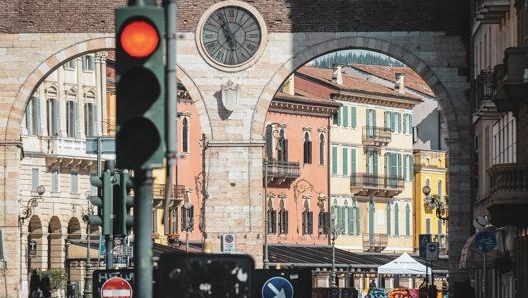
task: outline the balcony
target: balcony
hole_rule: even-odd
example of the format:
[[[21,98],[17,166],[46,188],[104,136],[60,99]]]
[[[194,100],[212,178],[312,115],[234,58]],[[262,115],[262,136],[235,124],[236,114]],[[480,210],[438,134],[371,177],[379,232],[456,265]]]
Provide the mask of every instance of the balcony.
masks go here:
[[[367,233],[362,235],[363,245],[363,251],[368,252],[381,252],[387,247],[388,243],[388,238],[386,234],[378,234],[374,233],[374,234]]]
[[[495,89],[493,99],[497,107],[500,112],[513,111],[517,111],[519,105],[524,105],[528,103],[528,74],[528,49],[523,47],[512,47],[505,50],[504,64],[497,65],[494,69],[495,73]]]
[[[350,180],[350,185],[351,191],[354,195],[367,196],[373,195],[379,197],[392,197],[397,195],[403,191],[404,187],[404,179],[400,177],[387,177],[375,174],[365,173],[352,173]]]
[[[497,108],[493,101],[494,91],[494,81],[495,71],[492,69],[485,69],[480,72],[475,81],[474,85],[475,107],[474,116],[483,117],[488,116],[493,118],[497,117]]]
[[[510,10],[510,1],[506,0],[476,0],[475,21],[480,22],[484,24],[500,24],[503,19],[507,16],[507,14]]]
[[[362,130],[363,132],[362,137],[362,141],[363,145],[368,146],[386,146],[391,140],[391,132],[381,127],[364,126]]]
[[[300,176],[300,163],[298,162],[279,161],[275,160],[269,161],[264,161],[264,175],[267,184],[274,183],[272,184],[279,185],[285,183],[291,183]]]
[[[521,226],[528,226],[528,164],[511,164],[497,164],[491,167],[488,173],[490,177],[490,198],[486,205],[491,217],[491,223],[496,226],[500,227],[508,225]]]
[[[164,184],[153,184],[153,191],[152,189],[153,198],[154,204],[153,202],[154,207],[161,207],[163,201],[165,197],[165,191],[166,185]],[[186,188],[185,185],[173,185],[173,193],[170,200],[175,204],[177,204],[182,201],[184,200],[185,192]]]

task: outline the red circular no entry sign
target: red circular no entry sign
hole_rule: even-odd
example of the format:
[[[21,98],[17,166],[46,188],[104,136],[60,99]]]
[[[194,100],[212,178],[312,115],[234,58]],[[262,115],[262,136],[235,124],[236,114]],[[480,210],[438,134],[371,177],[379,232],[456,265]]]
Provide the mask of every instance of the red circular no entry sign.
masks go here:
[[[120,277],[112,277],[104,282],[101,288],[101,298],[132,298],[132,287],[128,281]]]

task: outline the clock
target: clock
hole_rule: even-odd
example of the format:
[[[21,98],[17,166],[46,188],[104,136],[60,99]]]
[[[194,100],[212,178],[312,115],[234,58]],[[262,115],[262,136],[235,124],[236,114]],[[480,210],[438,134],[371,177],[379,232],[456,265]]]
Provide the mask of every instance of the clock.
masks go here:
[[[262,51],[266,33],[266,27],[263,19],[255,8],[244,2],[234,1],[224,1],[212,6],[204,15],[199,25],[199,31],[197,35],[199,44],[199,48],[204,58],[214,66],[223,70],[230,71],[237,71],[250,66],[258,57]]]

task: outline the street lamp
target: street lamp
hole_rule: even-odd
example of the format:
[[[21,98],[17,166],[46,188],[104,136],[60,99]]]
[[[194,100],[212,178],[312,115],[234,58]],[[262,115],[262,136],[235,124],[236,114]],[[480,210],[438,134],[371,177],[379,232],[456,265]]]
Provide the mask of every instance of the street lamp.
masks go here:
[[[38,195],[38,197],[33,197],[28,201],[26,206],[22,211],[22,215],[19,215],[18,219],[22,222],[27,219],[32,215],[33,211],[33,209],[37,207],[38,205],[38,200],[42,200],[42,197],[45,192],[45,187],[41,185],[39,185],[36,190]]]
[[[335,251],[335,241],[340,233],[341,233],[341,228],[335,224],[336,217],[334,213],[331,216],[330,231],[329,229],[332,251],[332,265],[330,279],[330,287],[337,287],[336,280],[336,270]]]
[[[431,195],[431,188],[427,185],[422,188],[422,192],[424,193],[425,197],[425,202],[424,204],[426,208],[428,208],[435,209],[436,217],[444,222],[448,221],[448,217],[447,212],[448,214],[447,198],[445,204],[441,200],[441,198],[437,195]]]
[[[273,143],[273,138],[279,140],[280,138],[279,131],[276,126],[284,127],[284,124],[274,123],[270,123],[266,125],[265,142],[266,142],[264,150],[265,154],[263,165],[264,167],[264,201],[265,217],[264,240],[264,250],[263,269],[269,269],[269,246],[268,242],[269,224],[269,200],[270,196],[268,193],[268,168],[273,166],[273,149],[272,151]]]
[[[185,223],[186,243],[186,253],[188,253],[189,247],[189,233],[191,229],[191,213],[190,211],[192,207],[192,204],[189,197],[191,192],[191,188],[186,188],[185,191],[185,195],[184,202],[183,206],[185,211]]]

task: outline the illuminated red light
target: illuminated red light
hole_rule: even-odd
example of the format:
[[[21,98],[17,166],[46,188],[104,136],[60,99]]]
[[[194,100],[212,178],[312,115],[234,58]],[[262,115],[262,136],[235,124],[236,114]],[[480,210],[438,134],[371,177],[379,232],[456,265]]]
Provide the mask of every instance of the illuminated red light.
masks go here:
[[[141,20],[137,20],[129,23],[122,29],[119,39],[122,49],[129,55],[133,57],[140,58],[148,57],[150,55],[157,49],[159,42],[159,36],[157,30],[151,23]]]

